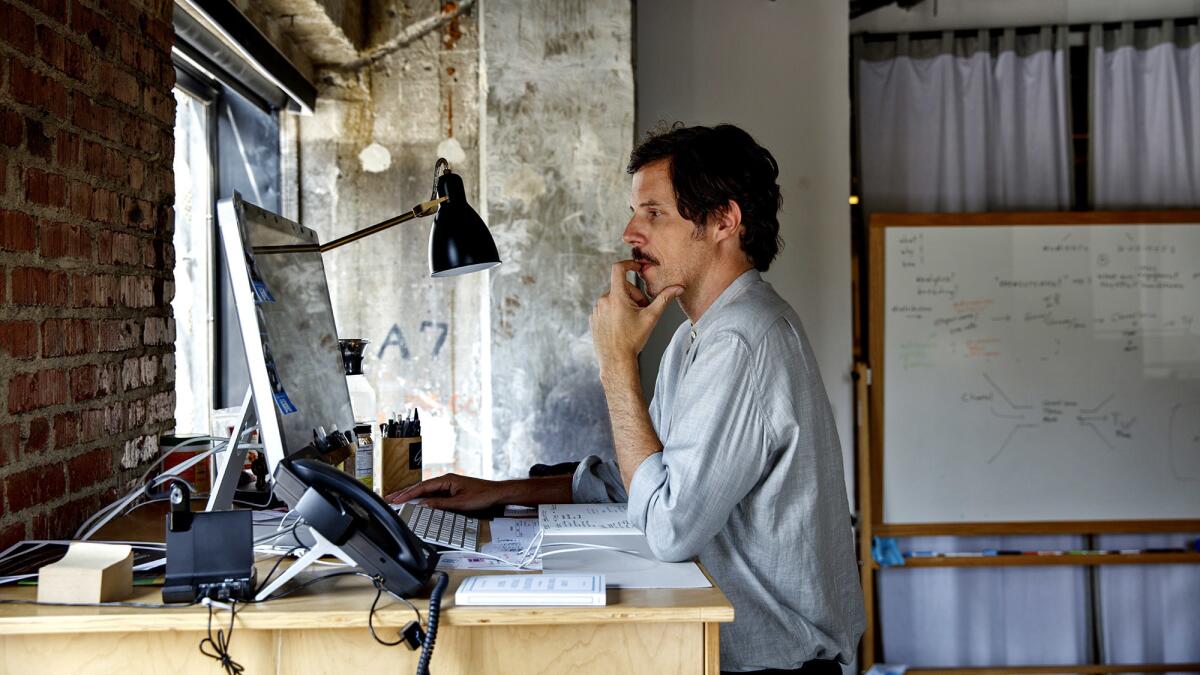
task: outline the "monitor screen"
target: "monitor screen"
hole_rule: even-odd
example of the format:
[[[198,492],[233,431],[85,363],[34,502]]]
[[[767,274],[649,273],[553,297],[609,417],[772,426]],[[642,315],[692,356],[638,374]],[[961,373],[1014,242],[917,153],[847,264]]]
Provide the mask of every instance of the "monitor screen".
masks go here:
[[[270,472],[274,472],[277,462],[312,441],[314,428],[353,430],[353,417],[324,268],[315,231],[248,203],[237,194],[218,204],[219,226],[229,265],[237,316],[246,350],[251,385]]]

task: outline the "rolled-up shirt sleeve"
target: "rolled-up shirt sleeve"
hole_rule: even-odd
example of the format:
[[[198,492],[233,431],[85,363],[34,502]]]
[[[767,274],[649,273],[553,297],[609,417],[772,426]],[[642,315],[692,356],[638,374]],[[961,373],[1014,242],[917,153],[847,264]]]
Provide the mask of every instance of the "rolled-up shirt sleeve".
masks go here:
[[[620,503],[626,501],[626,493],[617,463],[613,460],[606,461],[595,455],[590,455],[580,462],[572,478],[572,501],[576,503],[604,503],[609,502]]]
[[[766,471],[773,434],[760,406],[757,379],[763,375],[761,364],[756,364],[744,340],[734,332],[715,333],[696,345],[697,352],[678,388],[666,439],[659,436],[664,449],[646,458],[633,474],[628,495],[628,514],[632,523],[646,533],[651,551],[663,561],[691,560],[724,526],[733,510]]]

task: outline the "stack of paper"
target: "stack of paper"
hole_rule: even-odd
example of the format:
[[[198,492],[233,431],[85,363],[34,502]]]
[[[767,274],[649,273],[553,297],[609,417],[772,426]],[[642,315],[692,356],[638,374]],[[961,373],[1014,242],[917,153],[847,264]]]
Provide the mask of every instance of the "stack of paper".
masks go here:
[[[544,559],[543,570],[557,573],[604,574],[610,587],[631,588],[704,588],[712,585],[694,562],[669,563],[658,560],[651,551],[645,535],[628,520],[627,504],[550,504],[539,506],[539,522],[542,528],[541,550]]]
[[[606,602],[606,586],[604,575],[525,574],[521,575],[495,575],[468,577],[459,587],[455,595],[455,604],[460,605],[547,606],[604,606]]]

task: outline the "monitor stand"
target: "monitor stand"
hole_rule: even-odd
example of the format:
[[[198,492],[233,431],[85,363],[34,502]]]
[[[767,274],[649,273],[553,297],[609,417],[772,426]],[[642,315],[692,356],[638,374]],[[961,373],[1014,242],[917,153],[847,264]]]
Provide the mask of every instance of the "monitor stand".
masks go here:
[[[333,556],[352,567],[356,567],[357,563],[351,558],[338,546],[332,543],[315,528],[309,527],[309,533],[315,540],[314,545],[302,556],[291,565],[277,578],[255,596],[255,601],[260,602],[267,598],[277,589],[324,556]]]
[[[222,511],[232,509],[234,496],[248,452],[248,448],[241,438],[244,432],[253,426],[256,416],[252,390],[248,385],[241,407],[241,413],[227,444],[227,450],[217,455],[217,473],[204,511]]]

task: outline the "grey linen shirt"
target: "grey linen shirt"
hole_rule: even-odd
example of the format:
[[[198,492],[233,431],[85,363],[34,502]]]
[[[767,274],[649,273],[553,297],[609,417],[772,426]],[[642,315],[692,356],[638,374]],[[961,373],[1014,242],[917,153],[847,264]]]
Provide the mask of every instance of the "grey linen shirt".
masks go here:
[[[582,462],[572,479],[574,502],[628,502],[629,519],[646,533],[651,550],[663,561],[684,561],[697,556],[735,607],[735,622],[720,627],[721,670],[792,669],[811,659],[851,660],[864,627],[864,611],[853,543],[840,447],[832,411],[815,360],[796,313],[754,269],[738,277],[693,325],[682,323],[663,357],[649,414],[664,450],[647,457],[636,470],[627,496],[616,463],[591,456]]]

